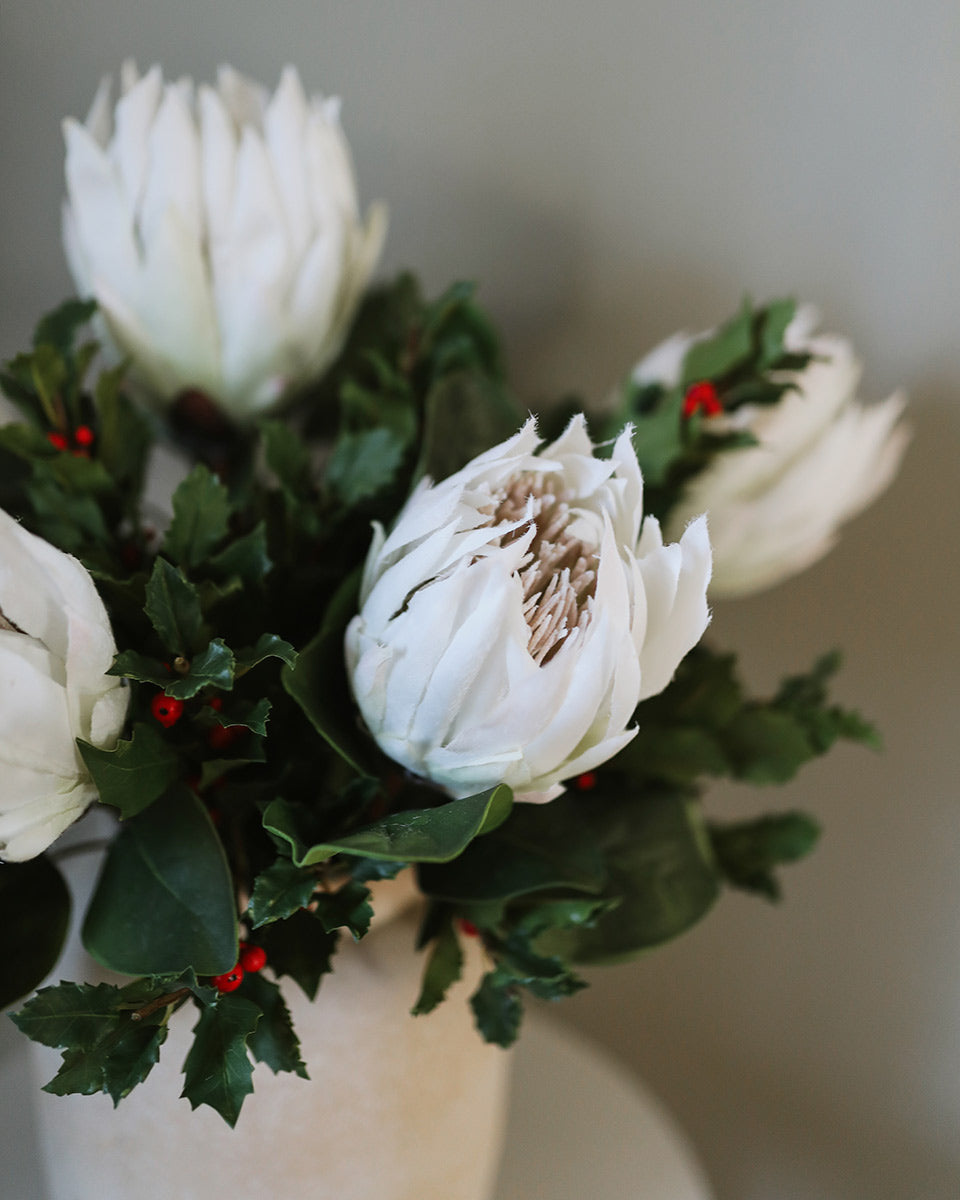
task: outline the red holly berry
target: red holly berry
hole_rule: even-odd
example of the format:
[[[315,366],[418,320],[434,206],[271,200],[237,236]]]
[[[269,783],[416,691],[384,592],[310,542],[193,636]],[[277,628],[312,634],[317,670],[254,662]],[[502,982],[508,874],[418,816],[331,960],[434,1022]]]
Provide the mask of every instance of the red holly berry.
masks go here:
[[[60,432],[52,431],[47,434],[47,441],[58,450],[63,451],[67,449],[68,443],[66,436]]]
[[[684,417],[689,418],[700,410],[708,417],[717,416],[723,412],[723,406],[715,385],[709,381],[700,381],[690,386],[685,393],[682,411]]]
[[[597,785],[597,775],[593,772],[587,772],[575,777],[574,786],[579,790],[591,790]]]
[[[261,947],[247,943],[241,946],[239,963],[245,972],[252,973],[257,973],[265,966],[267,959],[266,951]]]
[[[244,969],[239,961],[232,970],[223,974],[212,977],[211,982],[214,987],[221,993],[227,993],[236,990],[242,982],[244,975]]]
[[[213,750],[226,750],[246,732],[246,727],[241,725],[234,725],[225,727],[220,725],[215,725],[208,731],[207,738],[208,743]]]
[[[217,696],[213,696],[208,701],[209,706],[216,711],[221,711],[223,707],[223,701],[221,697]]]
[[[163,692],[158,692],[151,701],[151,712],[155,719],[165,728],[169,728],[179,720],[183,712],[184,705],[181,700],[168,696]]]
[[[460,931],[466,936],[473,937],[477,937],[479,933],[478,927],[472,922],[466,919],[460,919],[459,923]]]
[[[77,446],[84,447],[89,447],[93,444],[95,437],[93,430],[87,425],[79,425],[74,432],[74,440]]]

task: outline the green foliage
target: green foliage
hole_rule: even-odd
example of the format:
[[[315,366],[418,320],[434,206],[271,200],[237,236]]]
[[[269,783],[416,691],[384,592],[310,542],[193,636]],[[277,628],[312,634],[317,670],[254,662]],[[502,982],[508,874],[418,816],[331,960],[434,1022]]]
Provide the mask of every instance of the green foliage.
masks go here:
[[[329,933],[314,914],[306,910],[300,910],[285,919],[263,927],[258,931],[257,940],[266,951],[271,969],[279,976],[290,976],[311,1000],[315,998],[323,976],[333,970],[332,961],[340,936],[338,929]]]
[[[182,976],[140,979],[124,987],[67,983],[43,989],[11,1018],[25,1034],[44,1044],[65,1051],[59,1073],[43,1089],[56,1095],[108,1093],[116,1104],[144,1079],[155,1064],[167,1032],[167,1019],[191,992],[200,1002],[209,1003],[214,993],[199,986],[193,973]]]
[[[188,658],[207,642],[208,631],[203,618],[200,597],[195,586],[188,581],[180,570],[163,558],[157,558],[146,586],[146,603],[144,609],[164,648],[172,654]]]
[[[420,994],[410,1013],[415,1016],[430,1013],[444,999],[448,990],[461,976],[463,965],[463,956],[453,924],[451,913],[446,910],[436,931],[432,947],[425,967]]]
[[[130,740],[118,742],[114,750],[107,751],[78,739],[78,748],[97,788],[101,802],[116,807],[122,819],[132,817],[146,808],[167,791],[178,777],[181,769],[179,757],[157,729],[144,723],[136,723]]]
[[[309,1078],[305,1065],[300,1057],[298,1040],[294,1032],[289,1012],[277,984],[260,974],[246,973],[238,995],[254,1004],[260,1010],[261,1016],[248,1040],[249,1049],[255,1060],[265,1063],[274,1073],[285,1072],[293,1073],[305,1079]]]
[[[4,964],[0,979],[0,1009],[31,992],[55,966],[67,932],[70,910],[70,896],[61,873],[45,855],[23,863],[7,863],[0,866],[0,904],[4,917],[0,932],[0,958]]]
[[[789,352],[784,342],[785,332],[795,312],[795,302],[786,298],[756,308],[745,298],[737,315],[709,335],[693,340],[686,353],[676,387],[653,380],[640,383],[628,379],[623,388],[621,405],[603,425],[607,437],[614,437],[627,421],[635,425],[634,444],[645,482],[644,510],[664,519],[680,495],[686,482],[705,468],[717,454],[756,444],[752,434],[716,425],[698,413],[684,415],[684,397],[689,386],[707,381],[715,386],[724,411],[732,413],[745,404],[774,405],[794,384],[790,373],[805,368],[811,356]]]
[[[202,805],[188,789],[176,786],[145,810],[127,820],[112,843],[83,926],[84,946],[98,962],[110,969],[129,974],[178,972],[192,966],[200,974],[213,975],[229,971],[237,960],[237,938],[233,887],[223,848]]]
[[[253,888],[248,910],[254,929],[287,917],[307,906],[317,885],[317,878],[312,870],[294,865],[288,858],[278,858],[273,864],[258,875]]]
[[[478,795],[449,801],[434,808],[405,811],[389,815],[350,834],[311,844],[311,838],[303,829],[303,813],[285,800],[274,801],[264,813],[264,827],[289,846],[294,862],[301,867],[324,862],[338,853],[403,862],[446,862],[457,857],[473,839],[500,823],[512,804],[510,788],[501,785]]]
[[[189,571],[203,563],[228,532],[231,508],[226,487],[215,478],[206,466],[199,464],[177,488],[172,497],[173,517],[163,543],[163,553],[174,563]]]
[[[781,887],[773,872],[776,866],[797,861],[813,851],[821,831],[816,822],[805,813],[790,812],[724,825],[713,823],[710,827],[710,835],[715,855],[726,880],[732,886],[762,895],[771,900],[781,899]]]
[[[787,678],[773,698],[765,701],[748,698],[736,675],[734,655],[720,655],[701,644],[681,664],[671,685],[660,695],[644,702],[637,710],[638,734],[611,766],[635,777],[655,779],[675,784],[688,784],[703,776],[728,777],[754,784],[787,782],[808,761],[826,752],[839,737],[875,747],[879,741],[874,727],[857,714],[829,703],[828,684],[841,663],[837,653],[825,655],[807,673]]]
[[[203,1103],[212,1107],[231,1127],[235,1126],[245,1097],[253,1091],[252,1076],[253,1066],[248,1051],[248,1045],[263,1014],[258,1004],[236,993],[222,995],[215,1004],[204,1007],[194,1031],[194,1041],[184,1063],[184,1086],[182,1094],[194,1110]]]

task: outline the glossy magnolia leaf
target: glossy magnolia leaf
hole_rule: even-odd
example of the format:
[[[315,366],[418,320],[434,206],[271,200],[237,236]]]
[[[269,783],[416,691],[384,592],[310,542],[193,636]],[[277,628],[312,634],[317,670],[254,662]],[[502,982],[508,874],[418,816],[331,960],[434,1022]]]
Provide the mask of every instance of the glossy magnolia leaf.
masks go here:
[[[235,993],[221,995],[216,1003],[204,1008],[194,1029],[194,1041],[184,1064],[184,1086],[182,1094],[195,1110],[202,1103],[214,1108],[231,1127],[235,1127],[244,1099],[253,1092],[252,1077],[253,1065],[248,1054],[248,1043],[261,1018],[261,1010],[255,1003]]]
[[[298,867],[286,858],[279,858],[276,862],[258,875],[255,882],[248,909],[254,928],[288,917],[308,904],[317,886],[317,877],[311,870]]]
[[[158,558],[146,587],[146,601],[144,610],[166,649],[176,655],[189,657],[203,646],[206,640],[199,596],[194,586],[185,579],[181,571],[163,558]]]
[[[425,864],[418,869],[420,887],[427,894],[436,898],[472,904],[513,899],[549,889],[565,888],[596,894],[603,889],[607,876],[603,857],[585,825],[580,809],[563,801],[562,797],[548,805],[515,805],[507,820],[489,836],[475,840],[450,864]]]
[[[426,1014],[432,1011],[443,1001],[450,986],[460,978],[463,965],[463,956],[451,918],[448,913],[439,929],[432,945],[424,972],[420,995],[411,1011],[413,1016]]]
[[[70,896],[62,876],[50,859],[42,855],[24,863],[8,863],[0,865],[0,910],[4,914],[0,937],[0,960],[4,964],[0,974],[0,1009],[28,994],[43,981],[56,964],[65,940],[70,915]]]
[[[237,932],[232,881],[222,847],[204,807],[190,790],[178,785],[144,811],[126,821],[109,850],[83,928],[84,946],[106,968],[130,975],[170,973],[193,967],[199,975],[216,975],[230,970],[237,960]]]
[[[330,605],[319,633],[299,654],[294,667],[286,666],[282,673],[283,685],[327,743],[359,774],[376,775],[381,756],[374,743],[358,727],[355,708],[346,678],[343,649],[344,629],[356,609],[359,578],[358,572],[347,579],[338,591]]]
[[[100,801],[119,809],[121,818],[129,818],[146,809],[176,780],[181,770],[179,757],[157,729],[145,723],[139,723],[134,726],[131,740],[119,742],[114,750],[106,751],[78,739],[78,748],[98,790]]]
[[[256,1060],[267,1064],[274,1073],[283,1072],[294,1073],[305,1079],[309,1078],[306,1067],[300,1056],[299,1042],[294,1031],[290,1015],[278,985],[261,974],[248,973],[244,978],[239,994],[256,1005],[260,1009],[261,1017],[248,1043],[250,1051]]]
[[[612,962],[629,958],[645,948],[670,940],[692,926],[709,910],[719,894],[719,873],[699,810],[683,793],[649,788],[622,795],[590,794],[589,799],[561,797],[552,805],[566,803],[579,811],[583,837],[594,842],[603,857],[608,875],[602,896],[618,903],[614,909],[598,916],[593,926],[548,931],[537,940],[538,951],[578,963]]]
[[[509,811],[512,804],[512,794],[509,788],[502,785],[475,796],[449,801],[435,808],[411,810],[390,815],[351,834],[311,845],[299,827],[300,811],[285,800],[275,800],[264,813],[264,827],[289,845],[294,862],[299,866],[314,865],[341,853],[371,858],[410,862],[445,862],[457,857],[482,831],[495,827]]]
[[[173,517],[164,539],[162,550],[165,555],[189,571],[202,563],[227,534],[231,508],[227,488],[202,464],[198,464],[176,489],[172,497]]]

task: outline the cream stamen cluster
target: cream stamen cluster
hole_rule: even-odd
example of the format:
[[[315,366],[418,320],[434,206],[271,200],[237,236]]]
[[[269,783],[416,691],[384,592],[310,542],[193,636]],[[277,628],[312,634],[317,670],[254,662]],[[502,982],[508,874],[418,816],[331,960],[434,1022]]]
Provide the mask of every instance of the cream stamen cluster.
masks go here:
[[[599,563],[597,543],[589,545],[569,531],[573,516],[570,506],[571,497],[554,477],[526,472],[511,482],[499,497],[491,524],[510,524],[512,529],[499,541],[502,546],[532,532],[527,555],[518,573],[523,589],[523,615],[531,631],[527,649],[538,665],[548,662],[559,649],[564,639],[576,628],[585,629],[590,619]]]

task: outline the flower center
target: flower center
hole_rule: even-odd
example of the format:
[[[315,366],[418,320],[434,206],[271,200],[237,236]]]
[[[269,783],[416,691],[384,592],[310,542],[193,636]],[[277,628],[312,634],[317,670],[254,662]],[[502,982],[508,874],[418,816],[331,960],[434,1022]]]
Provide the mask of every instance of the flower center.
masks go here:
[[[523,587],[524,616],[530,630],[528,650],[538,665],[544,665],[555,655],[572,630],[586,627],[590,619],[599,563],[595,545],[571,533],[570,495],[563,490],[560,479],[534,473],[523,473],[493,498],[495,507],[491,515],[491,524],[511,522],[530,517],[523,525],[502,536],[501,545],[506,545],[534,529],[528,552],[518,573]]]

